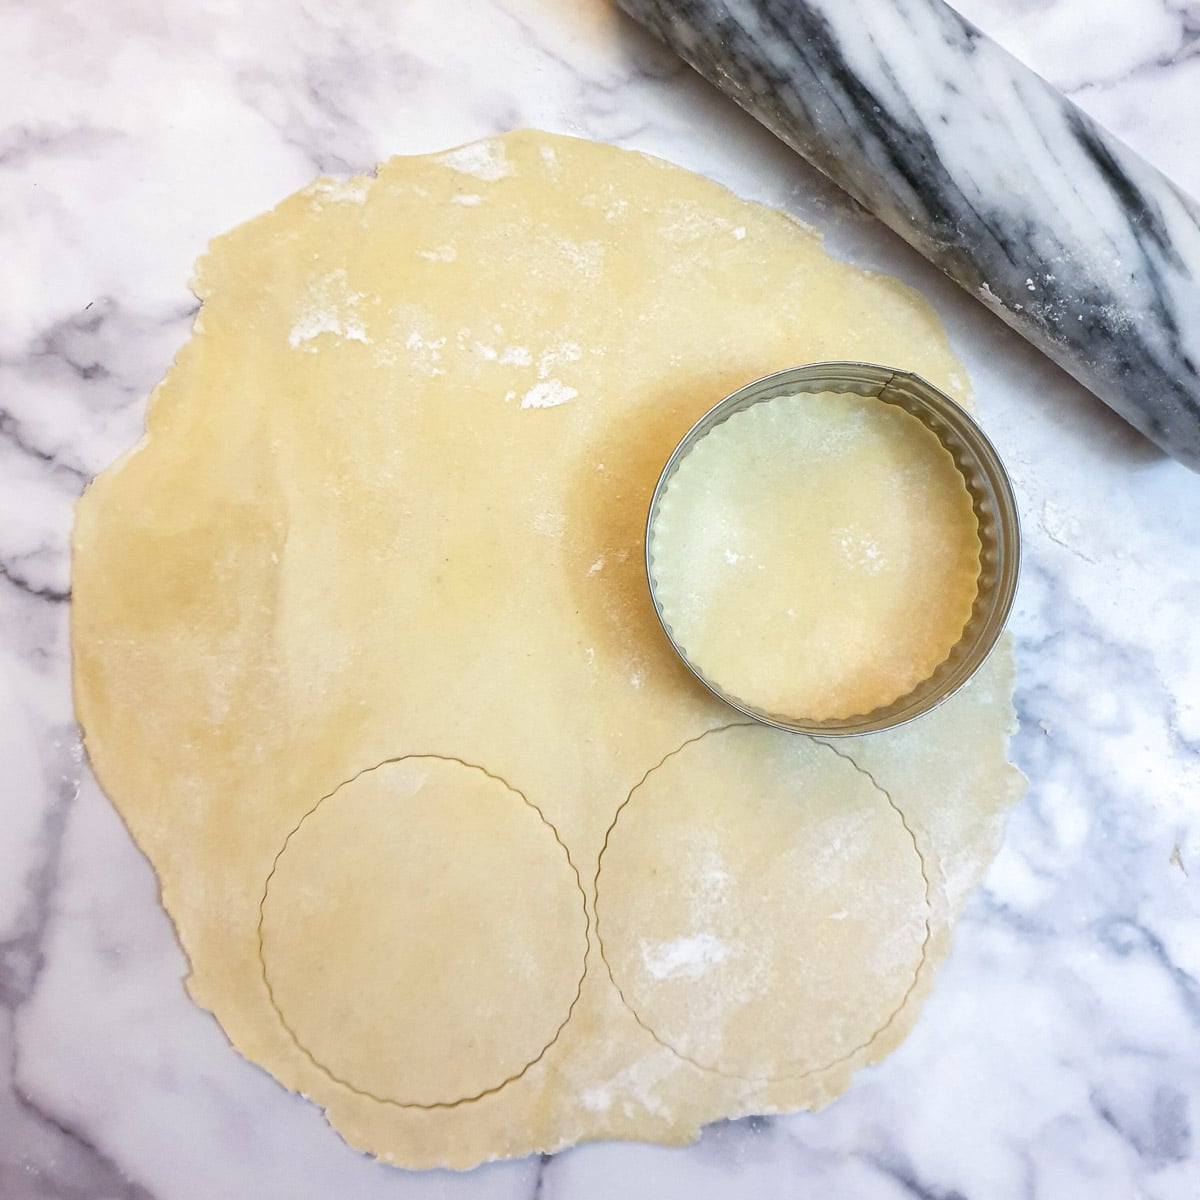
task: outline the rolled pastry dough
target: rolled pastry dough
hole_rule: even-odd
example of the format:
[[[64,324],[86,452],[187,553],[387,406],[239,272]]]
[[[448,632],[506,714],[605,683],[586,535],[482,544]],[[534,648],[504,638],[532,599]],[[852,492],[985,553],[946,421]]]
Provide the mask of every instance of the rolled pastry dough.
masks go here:
[[[820,1105],[846,1088],[855,1069],[888,1053],[911,1027],[964,895],[993,855],[1020,777],[1004,761],[1012,715],[1010,654],[1003,647],[969,689],[914,726],[846,748],[873,783],[828,749],[744,725],[681,667],[655,622],[642,572],[645,510],[661,467],[685,429],[718,398],[764,372],[816,358],[869,358],[915,370],[960,396],[958,365],[930,308],[906,287],[831,259],[810,230],[666,163],[601,145],[525,131],[435,156],[386,162],[374,178],[320,181],[216,242],[198,266],[196,331],[151,399],[144,442],[94,482],[79,504],[75,533],[73,639],[77,709],[95,771],[153,864],[190,965],[188,987],[242,1053],[321,1105],[345,1139],[393,1163],[461,1166],[607,1136],[684,1143],[716,1117]],[[670,939],[706,934],[687,914],[705,860],[686,857],[688,831],[715,838],[748,918],[709,930],[742,969],[741,994],[717,972],[730,1042],[698,1029],[706,963],[668,995],[635,974],[644,941],[668,964]],[[754,982],[752,962],[773,953],[787,966]],[[816,1014],[821,1025],[803,1040],[790,1028]],[[596,874],[603,849],[601,923],[596,929]]]

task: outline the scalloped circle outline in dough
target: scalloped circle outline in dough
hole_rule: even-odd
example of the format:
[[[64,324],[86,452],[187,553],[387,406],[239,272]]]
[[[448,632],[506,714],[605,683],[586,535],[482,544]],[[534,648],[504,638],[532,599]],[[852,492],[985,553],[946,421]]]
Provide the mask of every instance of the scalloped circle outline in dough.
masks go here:
[[[518,1079],[543,1057],[560,1036],[572,1014],[581,992],[590,942],[586,901],[579,873],[557,831],[537,806],[507,780],[479,765],[445,755],[404,755],[364,769],[329,793],[308,811],[288,834],[276,856],[265,883],[259,909],[258,942],[263,981],[280,1024],[296,1046],[314,1066],[333,1081],[361,1095],[381,1103],[412,1109],[432,1109],[452,1107],[491,1095]],[[570,872],[569,883],[577,893],[570,903],[538,907],[547,897],[539,893],[546,890],[529,887],[529,875],[524,880],[523,896],[537,912],[527,912],[524,928],[562,937],[566,910],[576,903],[582,920],[579,929],[580,952],[578,976],[572,981],[564,981],[564,999],[570,998],[559,1020],[555,1021],[545,979],[532,986],[518,1009],[546,1014],[550,1023],[546,1026],[545,1037],[535,1048],[531,1043],[524,1055],[514,1055],[512,1061],[495,1072],[498,1077],[480,1079],[477,1086],[463,1087],[460,1095],[436,1097],[423,1095],[415,1099],[380,1094],[370,1086],[361,1086],[366,1080],[347,1077],[355,1073],[323,1060],[322,1052],[309,1031],[297,1032],[295,1016],[290,1022],[283,1012],[295,1002],[281,999],[277,967],[275,984],[272,980],[270,942],[272,885],[286,865],[289,849],[295,854],[295,840],[312,831],[312,823],[329,812],[327,805],[341,794],[344,801],[354,786],[365,779],[378,780],[378,773],[394,767],[409,767],[420,763],[429,764],[431,770],[470,771],[478,777],[472,781],[488,789],[500,789],[519,806],[516,811],[536,822],[562,853],[562,866]],[[477,885],[502,878],[502,873],[484,863],[477,863],[471,873]],[[328,977],[338,991],[344,993],[353,986],[353,972],[331,970]],[[380,1042],[372,1041],[371,1058],[391,1062],[385,1041],[386,1029],[379,1029]],[[361,886],[368,877],[360,860],[357,870],[346,871],[344,878]],[[407,834],[419,829],[421,818],[409,812],[402,821]],[[493,1012],[488,1015],[488,1023],[499,1028],[507,1027],[506,1014]],[[332,851],[329,834],[318,839],[321,854]],[[444,1008],[430,1011],[431,1027],[444,1019]],[[465,1032],[451,1030],[443,1050],[453,1055],[453,1034]],[[377,851],[386,836],[382,835],[363,846]],[[431,1043],[437,1043],[437,1031],[433,1027],[426,1033]],[[336,918],[343,931],[347,931],[345,914]],[[344,897],[330,897],[333,906],[351,895],[348,891]],[[294,926],[297,914],[289,912],[285,920]],[[415,988],[428,988],[428,979],[415,982]],[[296,980],[294,976],[287,986],[294,997]],[[291,934],[292,942],[304,937],[293,929]],[[418,794],[424,782],[423,778],[412,791],[412,795]],[[443,953],[438,956],[441,964],[453,957]],[[477,989],[479,994],[490,994],[486,984]],[[443,804],[436,808],[439,817],[449,805]],[[412,796],[391,799],[399,805]],[[479,970],[479,960],[472,959],[472,970]],[[401,1007],[402,996],[397,996],[397,1010]],[[334,1048],[341,1049],[335,1036]],[[555,860],[558,856],[551,852],[550,859]],[[456,841],[455,854],[461,849]],[[521,917],[514,924],[522,924]]]
[[[924,857],[903,814],[884,788],[848,754],[826,742],[747,723],[718,727],[684,743],[644,775],[618,810],[609,829],[599,858],[594,897],[597,943],[610,979],[638,1023],[659,1043],[693,1065],[725,1077],[753,1082],[773,1082],[803,1078],[837,1067],[868,1047],[904,1009],[920,978],[931,936],[932,904]],[[897,995],[896,1004],[880,1011],[878,1024],[844,1048],[819,1061],[770,1074],[738,1069],[739,1064],[694,1051],[680,1036],[649,1011],[647,990],[666,981],[667,988],[682,981],[693,983],[695,997],[728,995],[730,979],[706,982],[704,976],[713,965],[720,966],[730,957],[728,944],[705,929],[654,944],[645,938],[639,939],[643,970],[630,972],[628,968],[633,945],[622,945],[620,955],[614,953],[615,937],[605,935],[603,874],[619,844],[612,841],[628,808],[659,773],[677,766],[711,740],[743,736],[777,741],[782,748],[810,747],[828,755],[869,790],[877,794],[879,803],[894,814],[903,844],[910,844],[920,874],[923,935],[910,971]],[[700,871],[659,880],[652,892],[659,898],[654,907],[657,921],[674,896],[688,896],[698,905],[703,904],[712,878],[725,875],[721,890],[732,879],[735,888],[756,882],[724,872],[719,859]],[[716,1027],[716,1014],[697,1014],[688,1007],[681,1018],[682,1033],[703,1035]],[[708,828],[693,804],[687,820],[678,822],[676,833],[686,828],[693,841]],[[863,956],[847,954],[847,979],[862,975]],[[731,1056],[753,1057],[754,1047],[721,1045]],[[646,911],[634,913],[629,928],[646,929]],[[696,794],[677,780],[669,798]],[[669,869],[675,865],[676,856],[664,852],[659,861]],[[763,1042],[763,1057],[779,1052]],[[880,923],[884,934],[893,927],[887,917]],[[642,835],[637,844],[644,849],[652,840]],[[748,990],[762,982],[749,979]],[[711,843],[719,856],[719,838]],[[702,863],[707,849],[696,854]],[[803,1020],[803,1013],[796,1011],[795,1020]],[[640,994],[636,974],[642,975]],[[670,996],[659,1002],[669,1007]],[[726,904],[728,895],[715,899]],[[768,1029],[766,1021],[754,1027]]]

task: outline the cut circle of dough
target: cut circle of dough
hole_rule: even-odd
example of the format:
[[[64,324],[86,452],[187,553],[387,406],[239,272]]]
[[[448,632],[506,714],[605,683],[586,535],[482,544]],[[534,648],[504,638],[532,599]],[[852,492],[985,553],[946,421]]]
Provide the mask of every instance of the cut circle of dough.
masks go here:
[[[952,457],[928,428],[909,412],[873,397],[827,392],[771,398],[734,414],[702,437],[680,463],[662,496],[651,539],[656,588],[665,619],[691,662],[724,692],[764,712],[800,719],[843,718],[865,714],[908,693],[946,659],[970,617],[977,590],[980,544],[970,496]]]
[[[378,1100],[409,1106],[451,1105],[496,1090],[537,1060],[565,1023],[578,994],[586,951],[586,922],[579,880],[551,826],[517,791],[480,768],[443,758],[415,756],[387,763],[356,776],[313,809],[290,834],[266,885],[260,930],[264,977],[281,1020],[302,1050],[334,1080]]]
[[[900,814],[869,776],[827,744],[759,726],[740,725],[708,733],[668,758],[637,786],[614,823],[601,859],[597,885],[598,936],[611,976],[642,1025],[682,1057],[708,1069],[749,1079],[799,1077],[828,1067],[866,1046],[903,1005],[916,980],[929,930],[929,902],[920,854]],[[723,768],[731,754],[743,765],[736,783]]]

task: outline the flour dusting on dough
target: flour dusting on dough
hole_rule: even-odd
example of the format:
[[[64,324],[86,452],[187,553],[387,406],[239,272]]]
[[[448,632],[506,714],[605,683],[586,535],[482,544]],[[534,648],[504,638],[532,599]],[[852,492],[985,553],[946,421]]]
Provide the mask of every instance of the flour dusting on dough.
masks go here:
[[[502,143],[496,140],[488,140],[470,144],[436,157],[434,161],[455,171],[488,182],[494,182],[513,174]]]
[[[652,1059],[647,1058],[631,1063],[606,1083],[585,1089],[580,1095],[581,1104],[591,1112],[608,1112],[620,1096],[620,1109],[628,1119],[634,1117],[638,1109],[660,1116],[667,1111],[659,1095],[658,1083],[670,1075],[670,1055],[659,1055]]]
[[[551,379],[537,384],[526,393],[520,404],[523,409],[556,407],[573,399],[579,394],[577,389],[567,386],[557,379]]]
[[[353,203],[362,204],[366,201],[373,179],[369,176],[357,176],[344,180],[328,177],[319,178],[307,189],[307,193],[316,201],[329,201],[337,203]]]
[[[431,376],[445,375],[444,369],[437,365],[440,361],[447,340],[445,336],[431,339],[423,337],[415,328],[408,336],[405,342],[405,348],[412,352],[414,363]]]
[[[698,980],[713,966],[724,962],[729,954],[729,946],[711,934],[704,933],[688,937],[681,937],[654,944],[643,939],[640,943],[642,961],[647,972],[656,980],[677,979]]]
[[[887,565],[887,561],[878,545],[874,540],[851,531],[845,531],[839,537],[839,548],[845,561],[852,565],[873,573],[883,570]]]
[[[538,383],[527,391],[521,403],[521,408],[544,408],[555,407],[571,400],[579,395],[579,391],[558,378],[551,378],[551,373],[557,365],[578,362],[582,357],[582,351],[577,343],[564,341],[557,346],[549,348],[540,355],[537,364]],[[500,357],[500,363],[512,362],[518,365],[528,365],[531,361],[528,351],[523,347],[511,347]]]
[[[333,334],[345,340],[369,344],[371,340],[356,309],[364,297],[363,292],[350,292],[345,269],[336,269],[323,276],[312,284],[307,295],[304,308],[294,321],[288,340],[293,349],[303,347],[307,352],[314,353],[318,347],[306,345],[322,334]]]
[[[540,534],[554,538],[561,538],[566,527],[566,517],[560,512],[543,512],[536,515],[533,521],[533,529]]]
[[[549,377],[554,367],[562,363],[571,363],[578,362],[582,356],[581,348],[576,342],[564,342],[547,350],[539,357],[538,366],[538,379],[545,379]]]

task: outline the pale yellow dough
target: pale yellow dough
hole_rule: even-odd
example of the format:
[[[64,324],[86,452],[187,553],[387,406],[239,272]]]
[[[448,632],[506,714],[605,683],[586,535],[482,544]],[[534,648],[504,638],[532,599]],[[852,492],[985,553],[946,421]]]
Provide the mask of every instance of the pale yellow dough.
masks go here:
[[[1021,778],[1004,760],[1012,718],[1010,652],[1004,644],[973,684],[933,714],[897,732],[831,747],[751,726],[708,694],[677,661],[656,623],[642,571],[645,511],[660,469],[682,433],[716,400],[754,377],[801,361],[863,358],[916,371],[960,397],[962,371],[928,305],[905,287],[830,259],[811,231],[682,170],[606,146],[526,131],[427,158],[391,160],[374,179],[322,180],[216,242],[197,268],[197,328],[150,403],[145,442],[91,485],[76,513],[73,625],[77,709],[94,769],[154,866],[190,965],[188,987],[242,1053],[318,1103],[347,1141],[397,1164],[461,1166],[608,1136],[685,1143],[714,1118],[822,1105],[910,1030],[965,896],[994,854]]]
[[[788,718],[817,720],[864,715],[905,695],[945,660],[967,623],[976,594],[980,551],[977,523],[963,477],[934,434],[907,411],[874,398],[851,394],[815,393],[773,398],[736,413],[703,436],[682,460],[663,493],[651,538],[657,593],[664,617],[694,665],[724,692],[761,711]]]

